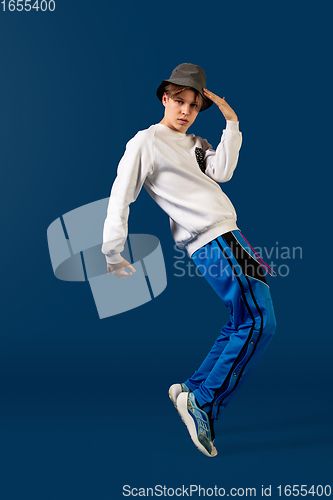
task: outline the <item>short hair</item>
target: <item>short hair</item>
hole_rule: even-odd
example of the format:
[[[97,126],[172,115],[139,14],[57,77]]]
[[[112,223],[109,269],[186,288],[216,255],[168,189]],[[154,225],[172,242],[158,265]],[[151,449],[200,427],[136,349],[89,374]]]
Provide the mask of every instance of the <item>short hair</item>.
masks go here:
[[[198,101],[199,111],[206,108],[204,99],[200,93],[195,89],[189,86],[182,86],[171,83],[170,83],[165,86],[164,91],[167,95],[169,98],[174,99],[175,96],[184,91],[188,90],[192,90],[198,98]]]

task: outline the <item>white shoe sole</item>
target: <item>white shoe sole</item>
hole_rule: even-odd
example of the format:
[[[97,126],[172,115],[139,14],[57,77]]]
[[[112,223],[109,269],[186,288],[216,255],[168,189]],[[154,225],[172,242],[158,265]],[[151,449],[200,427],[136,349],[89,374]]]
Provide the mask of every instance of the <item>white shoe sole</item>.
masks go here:
[[[186,426],[193,442],[200,452],[209,457],[215,457],[218,453],[214,445],[212,443],[212,454],[209,454],[207,450],[204,447],[199,441],[197,435],[195,424],[193,419],[189,413],[187,407],[187,403],[188,393],[184,392],[178,395],[177,402],[177,410]]]
[[[173,384],[169,389],[169,397],[170,399],[173,403],[176,409],[177,409],[177,399],[182,390],[181,384]]]

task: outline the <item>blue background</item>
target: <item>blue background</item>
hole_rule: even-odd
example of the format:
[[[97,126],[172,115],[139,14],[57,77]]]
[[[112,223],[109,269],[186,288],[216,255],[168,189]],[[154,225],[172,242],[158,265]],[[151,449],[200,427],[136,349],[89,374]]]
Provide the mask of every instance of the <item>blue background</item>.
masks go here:
[[[331,219],[331,119],[332,107],[330,2],[265,2],[261,1],[168,3],[56,0],[55,12],[7,12],[0,11],[1,73],[0,87],[1,171],[2,294],[0,367],[1,499],[94,499],[122,498],[122,487],[185,486],[196,483],[204,487],[258,487],[272,485],[274,494],[279,484],[329,484],[332,477],[332,347],[330,267]],[[53,277],[45,233],[50,223],[65,212],[108,196],[126,143],[136,132],[162,120],[163,109],[154,91],[180,62],[192,62],[205,68],[208,89],[225,98],[238,114],[243,143],[236,172],[230,182],[222,186],[237,210],[239,227],[253,247],[302,247],[302,258],[290,259],[272,258],[276,265],[288,264],[289,276],[269,278],[278,324],[275,337],[254,372],[217,423],[219,456],[210,461],[196,450],[167,396],[169,384],[186,379],[198,366],[228,318],[228,311],[201,276],[175,276],[175,250],[167,216],[153,201],[144,189],[131,209],[129,232],[155,234],[161,241],[169,280],[166,290],[153,301],[137,309],[100,321],[88,283],[62,282]],[[216,107],[199,115],[191,131],[217,145],[226,120]]]

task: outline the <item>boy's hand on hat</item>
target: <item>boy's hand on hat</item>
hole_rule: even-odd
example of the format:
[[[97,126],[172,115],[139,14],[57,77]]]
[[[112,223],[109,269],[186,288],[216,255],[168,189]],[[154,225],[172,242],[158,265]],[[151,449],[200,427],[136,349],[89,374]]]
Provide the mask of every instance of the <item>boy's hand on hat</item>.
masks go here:
[[[127,260],[123,259],[124,260],[117,264],[113,264],[107,263],[107,270],[109,274],[112,274],[118,278],[126,279],[125,276],[130,275],[137,271],[134,268]],[[133,272],[129,272],[125,271],[125,268],[129,268],[128,269]]]
[[[234,111],[228,104],[225,100],[225,97],[221,98],[204,87],[203,90],[204,96],[212,101],[217,105],[224,116],[226,120],[238,122],[238,118],[235,112]]]

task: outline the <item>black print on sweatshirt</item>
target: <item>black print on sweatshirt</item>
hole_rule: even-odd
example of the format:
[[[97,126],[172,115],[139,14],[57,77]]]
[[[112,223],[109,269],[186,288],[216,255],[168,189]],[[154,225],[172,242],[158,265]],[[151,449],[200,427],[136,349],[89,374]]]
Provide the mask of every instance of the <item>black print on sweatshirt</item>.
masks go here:
[[[204,153],[202,149],[197,147],[195,149],[195,154],[197,162],[202,172],[205,173],[206,165],[205,167],[204,157]]]

